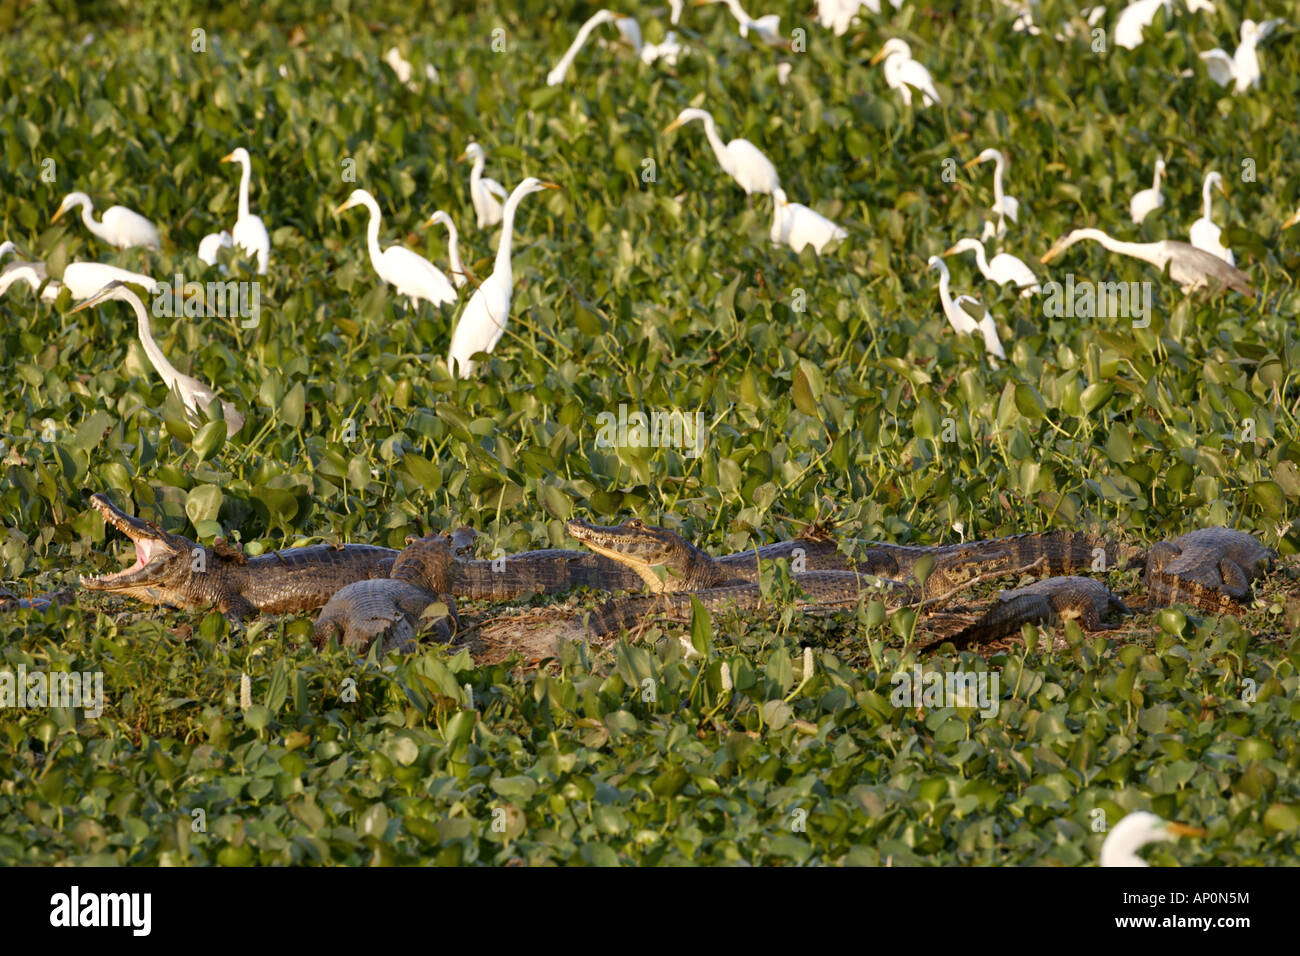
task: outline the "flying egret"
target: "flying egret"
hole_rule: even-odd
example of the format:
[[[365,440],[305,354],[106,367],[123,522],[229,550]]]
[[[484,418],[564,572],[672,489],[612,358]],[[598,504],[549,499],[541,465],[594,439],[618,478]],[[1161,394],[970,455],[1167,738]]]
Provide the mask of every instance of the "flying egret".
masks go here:
[[[373,268],[380,277],[395,288],[399,294],[406,296],[412,309],[418,309],[419,300],[426,300],[436,305],[456,303],[457,298],[454,288],[446,276],[424,257],[400,245],[394,245],[382,250],[379,243],[381,213],[375,198],[365,189],[355,189],[347,200],[334,210],[335,215],[358,205],[364,205],[370,213],[367,231],[367,244]]]
[[[1231,251],[1220,242],[1221,230],[1212,220],[1212,190],[1216,185],[1226,198],[1227,193],[1221,175],[1216,171],[1211,171],[1206,176],[1203,183],[1203,216],[1195,221],[1190,230],[1190,239],[1193,246],[1216,256],[1231,265],[1235,265],[1235,259]]]
[[[682,110],[671,124],[662,131],[666,134],[694,120],[700,120],[704,125],[706,136],[723,171],[731,175],[748,196],[754,193],[770,193],[780,186],[779,177],[774,166],[752,142],[738,137],[725,144],[718,135],[715,122],[710,113],[702,109],[688,108]]]
[[[556,184],[529,177],[518,184],[505,202],[502,233],[500,237],[493,272],[476,290],[462,314],[453,334],[448,357],[449,370],[463,378],[472,377],[475,366],[471,356],[479,352],[491,353],[503,335],[509,316],[513,285],[511,254],[514,220],[517,209],[524,196],[545,190],[563,188]]]
[[[197,418],[205,412],[217,397],[212,388],[195,378],[180,372],[169,362],[153,337],[148,312],[143,302],[125,283],[115,280],[68,314],[87,309],[109,300],[125,301],[135,312],[139,337],[149,360],[170,390],[177,393],[187,410]],[[237,433],[244,423],[244,418],[231,403],[223,400],[221,405],[228,438]]]
[[[812,245],[819,255],[828,243],[846,238],[848,233],[835,223],[805,205],[789,202],[784,191],[778,187],[772,191],[774,212],[770,235],[772,242],[779,244],[786,243],[798,254],[806,245]]]
[[[498,197],[502,200],[507,199],[507,191],[498,181],[482,176],[485,165],[485,154],[480,144],[471,141],[458,159],[462,161],[468,158],[473,160],[470,181],[471,200],[476,214],[477,225],[479,229],[489,228],[502,220],[503,209]]]
[[[898,91],[905,105],[911,105],[912,97],[911,87],[921,93],[921,104],[923,108],[941,101],[930,74],[925,66],[911,58],[910,46],[902,39],[892,38],[886,42],[879,52],[870,61],[872,66],[884,59],[883,69],[886,83],[889,87]]]
[[[98,222],[92,218],[93,204],[88,195],[82,192],[74,192],[66,195],[51,221],[56,221],[68,210],[80,206],[83,221],[93,234],[119,249],[142,246],[152,249],[159,249],[161,244],[158,230],[151,222],[136,212],[119,205],[107,208]]]
[[[1014,222],[1018,221],[1019,201],[1014,197],[1003,194],[1003,175],[1007,160],[1000,151],[994,148],[987,148],[976,157],[964,165],[968,169],[987,161],[994,161],[994,203],[990,208],[998,217],[996,229],[991,224],[986,222],[983,238],[1002,236],[1006,230],[1004,217],[1009,218]]]
[[[1166,169],[1163,159],[1159,158],[1156,160],[1153,183],[1152,187],[1140,191],[1133,196],[1130,203],[1130,212],[1132,221],[1136,224],[1140,224],[1150,212],[1163,205],[1164,200],[1160,190],[1161,179]]]
[[[738,24],[740,37],[747,37],[751,30],[766,43],[779,46],[785,42],[780,33],[780,16],[775,14],[761,16],[757,19],[753,18],[741,7],[740,0],[695,0],[695,6],[702,6],[717,3],[725,3]]]
[[[251,160],[248,151],[243,147],[239,147],[222,158],[221,162],[237,162],[241,164],[242,170],[238,201],[238,217],[231,233],[234,245],[243,249],[248,253],[256,255],[258,266],[258,274],[266,274],[268,266],[270,249],[270,239],[263,221],[257,216],[252,215],[249,210],[249,187],[251,175]]]
[[[1115,239],[1099,229],[1085,228],[1075,230],[1062,237],[1040,260],[1044,265],[1072,245],[1084,239],[1097,242],[1110,251],[1142,260],[1163,271],[1168,267],[1169,276],[1187,293],[1199,288],[1213,286],[1230,288],[1248,297],[1254,297],[1256,293],[1245,273],[1212,254],[1183,242],[1168,240],[1146,243],[1127,242]]]
[[[451,280],[456,288],[461,288],[467,283],[467,274],[460,257],[458,246],[458,233],[454,222],[448,213],[442,210],[436,210],[425,223],[425,227],[436,224],[443,224],[448,232],[449,259],[451,267]]]
[[[1283,22],[1279,19],[1269,20],[1259,24],[1250,19],[1244,19],[1240,26],[1240,43],[1232,56],[1219,47],[1199,54],[1204,61],[1212,79],[1222,87],[1234,83],[1234,92],[1241,93],[1258,86],[1261,78],[1261,70],[1256,49],[1257,43],[1271,33],[1275,27]]]
[[[1042,291],[1037,277],[1030,267],[1020,259],[1007,253],[998,253],[990,262],[986,258],[986,252],[982,243],[974,238],[963,238],[942,254],[947,256],[970,251],[975,252],[977,266],[984,277],[1000,286],[1010,282],[1015,283],[1019,290],[1021,298],[1027,298]]]
[[[982,334],[991,365],[997,367],[996,359],[1006,359],[1005,352],[999,338],[994,321],[989,311],[970,295],[960,295],[953,301],[949,291],[949,272],[941,257],[931,256],[927,263],[928,268],[939,271],[939,290],[942,309],[953,328],[960,334],[968,334],[977,330]]]
[[[602,9],[592,16],[580,26],[574,39],[559,61],[547,74],[547,86],[555,86],[562,84],[569,68],[592,32],[599,26],[619,20],[623,15],[610,9]],[[640,30],[634,19],[632,23],[636,30],[636,42],[634,46],[639,54],[640,48]]]
[[[201,261],[210,266],[217,263],[218,253],[221,248],[228,248],[233,246],[233,237],[229,231],[223,230],[217,233],[208,234],[203,237],[199,245],[197,255]]]
[[[1136,811],[1128,814],[1115,825],[1102,844],[1099,863],[1101,867],[1145,867],[1150,866],[1136,852],[1139,848],[1154,842],[1170,840],[1177,836],[1206,837],[1206,830],[1178,823],[1169,823],[1152,813],[1144,811]]]

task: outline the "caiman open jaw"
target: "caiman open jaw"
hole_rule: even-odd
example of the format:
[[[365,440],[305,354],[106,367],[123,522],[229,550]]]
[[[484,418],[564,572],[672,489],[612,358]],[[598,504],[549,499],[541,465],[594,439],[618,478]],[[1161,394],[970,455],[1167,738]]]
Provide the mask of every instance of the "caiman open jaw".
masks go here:
[[[164,532],[151,522],[127,514],[116,507],[105,495],[96,494],[91,497],[91,503],[103,516],[108,524],[127,536],[135,546],[135,564],[121,571],[100,576],[81,577],[81,585],[90,590],[133,592],[132,596],[156,603],[152,596],[145,596],[138,592],[147,588],[156,592],[166,588],[169,583],[178,583],[186,577],[183,572],[188,570],[194,543],[183,537]],[[172,578],[178,578],[176,582],[168,582]]]

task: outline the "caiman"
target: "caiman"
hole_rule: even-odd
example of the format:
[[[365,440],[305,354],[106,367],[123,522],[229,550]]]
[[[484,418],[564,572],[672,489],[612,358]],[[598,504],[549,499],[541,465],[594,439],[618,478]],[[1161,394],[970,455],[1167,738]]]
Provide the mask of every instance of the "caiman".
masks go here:
[[[458,621],[454,599],[448,591],[458,542],[450,536],[436,535],[423,538],[408,537],[405,548],[394,561],[390,577],[357,581],[342,588],[329,599],[315,623],[313,644],[319,648],[335,636],[342,646],[364,653],[376,639],[382,640],[381,653],[412,650],[420,633],[430,630],[444,643],[453,639]],[[425,620],[427,609],[439,602],[446,606],[448,613],[430,621]]]
[[[364,545],[319,545],[285,550],[250,558],[237,548],[218,539],[210,549],[183,536],[166,532],[150,521],[129,515],[115,506],[105,495],[95,494],[89,499],[107,523],[131,539],[135,549],[135,562],[125,570],[96,577],[81,577],[81,584],[85,589],[123,595],[148,603],[188,609],[212,607],[236,619],[260,613],[284,613],[304,611],[321,606],[339,589],[358,580],[389,576],[397,551]]]
[[[805,610],[851,606],[874,589],[893,607],[941,603],[959,590],[989,577],[1036,570],[1050,574],[1092,566],[1108,559],[1113,564],[1122,558],[1118,545],[1084,533],[1052,532],[930,548],[873,543],[856,556],[854,570],[805,571],[792,576],[804,596],[795,605]],[[650,616],[687,621],[694,597],[709,609],[752,609],[763,604],[755,563],[713,558],[668,529],[648,526],[636,519],[617,526],[597,526],[574,520],[567,525],[571,535],[591,548],[634,569],[653,595],[608,601],[587,617],[588,634],[598,636],[638,623]],[[914,576],[917,562],[928,554],[935,562],[922,584]]]
[[[1024,587],[1001,593],[994,603],[977,621],[943,641],[952,643],[958,650],[974,644],[983,644],[1018,632],[1023,623],[1042,624],[1075,618],[1084,630],[1092,631],[1113,628],[1103,620],[1112,611],[1124,615],[1132,613],[1122,601],[1103,583],[1095,579],[1076,576],[1059,576],[1043,579]]]
[[[852,557],[838,552],[833,542],[803,538],[719,558],[711,556],[672,531],[633,519],[618,526],[598,526],[576,519],[567,524],[568,533],[594,551],[632,569],[651,592],[696,591],[758,581],[758,559],[802,557],[802,568],[811,571],[853,571],[898,582],[913,578],[917,563],[925,556],[934,560],[925,584],[937,592],[971,583],[973,578],[1034,567],[1049,575],[1095,567],[1106,571],[1129,559],[1135,553],[1111,541],[1087,533],[1058,531],[1026,534],[950,545],[912,546],[866,541]]]
[[[1278,553],[1261,544],[1250,534],[1221,527],[1195,530],[1170,542],[1161,542],[1150,550],[1144,578],[1152,607],[1182,602],[1210,612],[1235,611],[1252,597],[1251,582],[1271,567]]]

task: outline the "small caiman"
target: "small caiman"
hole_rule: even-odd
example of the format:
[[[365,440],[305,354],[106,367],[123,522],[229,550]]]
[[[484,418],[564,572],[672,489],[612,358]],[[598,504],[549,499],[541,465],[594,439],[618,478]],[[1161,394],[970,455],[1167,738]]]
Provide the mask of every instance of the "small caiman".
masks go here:
[[[1271,567],[1278,553],[1264,546],[1250,534],[1221,527],[1194,530],[1170,542],[1161,542],[1152,547],[1147,562],[1144,579],[1152,607],[1182,602],[1212,613],[1238,611],[1242,603],[1249,601],[1252,593],[1251,582]]]

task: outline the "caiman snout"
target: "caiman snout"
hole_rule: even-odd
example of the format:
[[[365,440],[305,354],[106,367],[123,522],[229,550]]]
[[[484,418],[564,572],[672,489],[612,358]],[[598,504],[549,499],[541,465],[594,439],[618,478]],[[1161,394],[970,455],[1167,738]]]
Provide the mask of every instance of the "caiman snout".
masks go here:
[[[135,547],[135,561],[133,565],[121,571],[99,576],[81,577],[82,586],[91,590],[129,591],[147,586],[155,588],[162,584],[171,565],[183,561],[188,565],[194,544],[184,537],[164,532],[150,521],[130,515],[119,509],[103,494],[91,495],[91,503],[110,525],[128,537]]]

